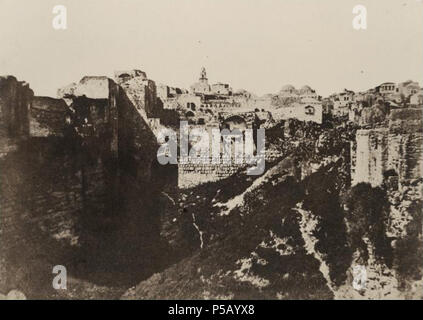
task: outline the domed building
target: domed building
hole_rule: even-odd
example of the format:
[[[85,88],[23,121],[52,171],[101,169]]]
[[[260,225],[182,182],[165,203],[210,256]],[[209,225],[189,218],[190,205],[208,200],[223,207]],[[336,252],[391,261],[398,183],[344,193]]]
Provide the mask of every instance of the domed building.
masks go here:
[[[314,93],[315,91],[308,86],[309,85],[304,85],[300,90],[300,94],[302,95]]]
[[[298,93],[295,87],[289,84],[284,86],[283,86],[281,90],[280,91],[280,95],[285,96],[289,96],[298,95]]]
[[[304,98],[315,99],[319,98],[318,97],[315,90],[313,90],[310,86],[306,85],[304,85],[300,90],[299,92],[301,97]]]

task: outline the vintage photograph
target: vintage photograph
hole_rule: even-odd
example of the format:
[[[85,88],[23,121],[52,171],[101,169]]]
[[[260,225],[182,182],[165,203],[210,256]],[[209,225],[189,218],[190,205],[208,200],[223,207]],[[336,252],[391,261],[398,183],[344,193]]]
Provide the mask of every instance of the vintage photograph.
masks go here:
[[[423,300],[423,0],[195,0],[0,0],[0,300]]]

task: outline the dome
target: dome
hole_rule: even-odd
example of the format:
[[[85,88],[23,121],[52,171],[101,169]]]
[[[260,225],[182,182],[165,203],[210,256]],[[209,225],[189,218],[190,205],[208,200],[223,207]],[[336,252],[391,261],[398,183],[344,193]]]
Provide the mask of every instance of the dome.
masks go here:
[[[282,91],[286,91],[288,92],[297,90],[295,88],[295,87],[289,84],[284,86],[283,86],[281,90]]]
[[[308,85],[304,85],[300,90],[302,92],[306,92],[313,91]]]

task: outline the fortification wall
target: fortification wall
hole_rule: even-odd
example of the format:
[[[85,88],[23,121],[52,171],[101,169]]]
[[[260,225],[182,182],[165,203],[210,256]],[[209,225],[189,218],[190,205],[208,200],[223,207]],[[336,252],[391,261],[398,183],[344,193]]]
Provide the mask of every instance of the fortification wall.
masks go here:
[[[0,188],[1,192],[0,205],[0,288],[3,293],[13,289],[19,288],[30,297],[43,297],[42,291],[51,289],[51,270],[54,265],[75,265],[74,257],[78,254],[85,263],[96,256],[91,250],[105,242],[103,231],[109,229],[112,223],[108,218],[113,210],[115,171],[115,155],[113,148],[114,135],[111,114],[112,99],[89,99],[85,97],[72,96],[72,107],[68,108],[63,100],[44,97],[36,97],[27,101],[27,91],[21,92],[22,96],[15,99],[26,103],[15,103],[10,94],[2,91],[0,97],[3,100],[1,131],[8,144],[16,144],[16,148],[6,148],[0,161]],[[10,116],[17,113],[16,108],[22,109],[27,105],[31,106],[25,117]],[[29,135],[17,138],[17,134],[27,125]],[[70,122],[66,123],[66,115],[71,115]],[[40,292],[33,292],[33,288],[39,288]],[[5,118],[3,114],[4,109],[8,112]],[[15,122],[11,127],[10,121]]]
[[[31,296],[37,296],[37,292],[31,292],[35,282],[43,282],[42,288],[52,282],[38,277],[43,275],[48,277],[54,265],[70,265],[76,253],[96,243],[94,233],[88,236],[93,229],[93,224],[96,219],[96,229],[101,225],[99,217],[104,214],[109,196],[106,186],[107,182],[106,170],[100,158],[89,161],[81,161],[85,156],[82,149],[77,154],[74,150],[63,148],[63,139],[52,140],[48,138],[32,138],[17,150],[10,153],[0,161],[1,174],[0,185],[1,190],[0,209],[1,255],[5,273],[0,284],[5,293],[14,288],[19,288]]]
[[[229,177],[239,172],[255,166],[254,164],[249,164],[244,161],[241,163],[237,163],[233,156],[231,160],[228,164],[221,161],[218,163],[212,163],[212,159],[210,158],[208,163],[183,163],[179,162],[178,167],[178,188],[190,188],[209,182],[215,182]],[[265,152],[265,168],[267,163],[269,163],[281,158],[282,154],[280,150],[273,148],[267,148]]]
[[[237,164],[233,163],[227,164],[219,163],[221,164],[214,164],[210,163],[208,164],[196,163],[190,164],[192,163],[181,164],[181,162],[178,166],[178,187],[183,188],[189,188],[194,187],[201,184],[209,182],[215,182],[226,178],[234,174],[247,166],[244,164]]]
[[[53,265],[65,265],[69,275],[95,282],[99,268],[105,265],[122,275],[139,277],[156,269],[161,257],[157,253],[160,234],[161,195],[164,191],[168,198],[178,199],[168,191],[177,189],[177,168],[158,165],[156,157],[158,146],[154,130],[160,130],[160,123],[155,114],[158,108],[154,81],[144,79],[132,79],[131,74],[126,78],[119,79],[121,85],[105,77],[85,77],[77,84],[72,84],[58,91],[61,98],[37,97],[33,98],[32,91],[14,78],[1,78],[1,92],[0,137],[2,142],[0,164],[0,292],[7,292],[12,289],[19,289],[31,298],[42,298],[55,293],[51,285]],[[134,274],[130,269],[143,270]],[[137,72],[132,77],[142,77]]]
[[[29,134],[29,129],[28,110],[30,107],[32,102],[33,92],[25,82],[18,81],[14,76],[7,76],[3,77],[0,77],[0,157],[16,147],[15,142],[21,139],[27,138]]]
[[[352,185],[362,182],[370,183],[373,186],[380,186],[387,175],[397,177],[400,185],[405,184],[412,180],[421,178],[423,173],[423,118],[422,109],[407,108],[407,109],[392,110],[390,115],[388,125],[382,128],[362,129],[357,131],[356,140],[352,148]]]
[[[370,183],[373,186],[378,186],[382,184],[383,180],[383,174],[386,169],[388,156],[387,141],[388,130],[383,128],[381,129],[373,130],[358,130],[356,136],[356,149],[354,173],[352,176],[352,185],[362,182]]]
[[[30,131],[30,137],[37,137],[63,136],[66,122],[66,115],[68,111],[68,108],[65,101],[61,99],[56,99],[48,97],[41,97],[35,96],[33,99],[31,108],[29,109]]]

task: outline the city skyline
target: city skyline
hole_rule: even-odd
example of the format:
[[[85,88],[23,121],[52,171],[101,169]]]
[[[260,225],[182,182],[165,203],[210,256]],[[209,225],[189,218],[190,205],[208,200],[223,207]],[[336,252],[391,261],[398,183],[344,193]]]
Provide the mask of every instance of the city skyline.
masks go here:
[[[353,7],[359,3],[355,1],[275,1],[269,0],[258,3],[251,1],[180,1],[173,3],[165,0],[147,4],[143,1],[132,2],[110,1],[106,3],[96,0],[85,3],[83,8],[75,2],[61,1],[67,8],[68,29],[59,31],[52,28],[51,23],[54,16],[52,9],[58,2],[50,0],[36,3],[2,0],[1,7],[0,32],[3,44],[0,60],[0,73],[14,75],[30,84],[37,95],[55,96],[58,88],[79,80],[86,75],[104,75],[112,78],[115,70],[142,69],[154,82],[187,89],[196,81],[201,67],[205,66],[211,83],[222,82],[231,84],[234,90],[243,89],[258,95],[278,92],[283,85],[291,84],[297,87],[308,85],[324,96],[347,89],[358,91],[366,90],[387,81],[400,82],[410,80],[421,82],[421,71],[423,67],[423,44],[412,39],[421,39],[423,35],[423,19],[422,1],[385,1],[383,5],[369,1],[360,1],[367,9],[368,29],[359,31],[352,29]],[[407,20],[400,18],[407,15]]]

